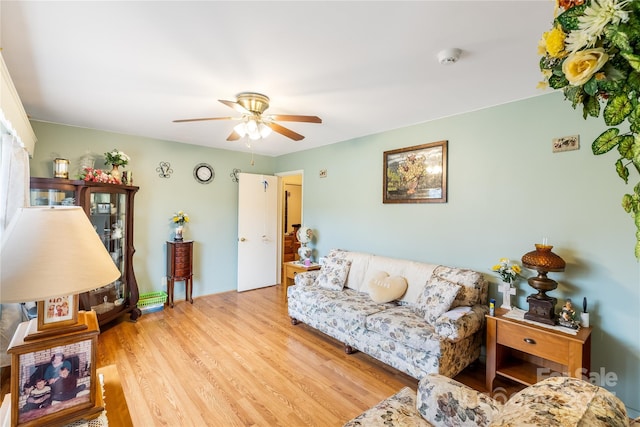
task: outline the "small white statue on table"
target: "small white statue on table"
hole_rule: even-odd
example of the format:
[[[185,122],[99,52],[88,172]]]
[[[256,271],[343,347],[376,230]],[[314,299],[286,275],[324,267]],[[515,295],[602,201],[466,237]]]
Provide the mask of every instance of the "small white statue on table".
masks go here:
[[[510,285],[517,279],[521,272],[521,268],[517,263],[513,262],[507,258],[501,258],[497,264],[492,267],[492,271],[498,274],[502,282],[499,287],[499,291],[503,294],[503,301],[501,308],[509,310],[512,310],[511,301],[511,295],[516,295],[516,289]]]
[[[511,302],[511,295],[516,295],[516,288],[512,287],[510,283],[502,282],[499,288],[499,292],[503,293],[503,302],[501,308],[505,309],[510,310],[512,309]]]

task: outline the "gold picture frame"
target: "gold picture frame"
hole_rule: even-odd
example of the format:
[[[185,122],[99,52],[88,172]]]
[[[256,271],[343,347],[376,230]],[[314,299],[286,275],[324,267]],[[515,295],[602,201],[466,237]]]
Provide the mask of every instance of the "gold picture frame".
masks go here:
[[[37,302],[37,313],[38,311],[37,322],[38,330],[58,329],[58,328],[77,324],[78,320],[79,300],[77,295],[72,294],[65,296],[50,298]]]
[[[387,151],[383,152],[383,203],[447,203],[447,155],[448,141],[444,140],[436,142]]]

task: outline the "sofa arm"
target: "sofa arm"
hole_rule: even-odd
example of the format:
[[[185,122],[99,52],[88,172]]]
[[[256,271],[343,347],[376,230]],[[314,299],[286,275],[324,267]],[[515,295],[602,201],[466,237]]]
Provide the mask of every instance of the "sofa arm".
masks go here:
[[[319,270],[313,270],[299,273],[294,276],[294,281],[295,285],[300,286],[312,286],[320,272]]]
[[[429,374],[419,381],[416,400],[416,406],[422,417],[435,426],[443,425],[452,426],[488,426],[494,417],[498,416],[502,406],[500,402],[463,384],[445,376],[437,374]]]
[[[463,306],[457,307],[446,312],[437,319],[434,326],[437,334],[442,337],[455,342],[459,341],[472,335],[483,328],[485,320],[485,316],[488,312],[488,307],[481,305],[475,305],[471,307]]]

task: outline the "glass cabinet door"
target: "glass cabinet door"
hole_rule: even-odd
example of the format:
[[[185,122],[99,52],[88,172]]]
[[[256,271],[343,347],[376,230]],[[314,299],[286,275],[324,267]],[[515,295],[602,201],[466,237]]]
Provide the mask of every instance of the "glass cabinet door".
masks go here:
[[[30,193],[30,206],[49,206],[66,205],[71,206],[76,205],[75,189],[68,189],[70,190],[61,189],[31,188]]]
[[[92,191],[90,195],[90,213],[89,217],[92,224],[121,274],[118,280],[89,292],[90,307],[99,315],[110,312],[123,304],[128,294],[128,289],[126,281],[126,258],[124,252],[126,248],[125,244],[126,228],[127,197],[124,193],[111,193]]]

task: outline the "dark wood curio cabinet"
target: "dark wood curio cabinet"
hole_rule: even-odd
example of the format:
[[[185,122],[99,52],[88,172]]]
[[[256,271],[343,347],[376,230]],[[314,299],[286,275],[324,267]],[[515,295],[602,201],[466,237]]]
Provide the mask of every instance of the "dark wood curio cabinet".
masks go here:
[[[132,262],[134,251],[133,237],[134,197],[140,187],[54,178],[44,178],[32,177],[30,184],[30,201],[32,206],[76,205],[82,207],[121,273],[120,279],[104,286],[82,294],[79,299],[81,310],[95,310],[99,324],[102,325],[126,313],[130,313],[130,318],[135,321],[142,313],[137,307],[139,293]]]

